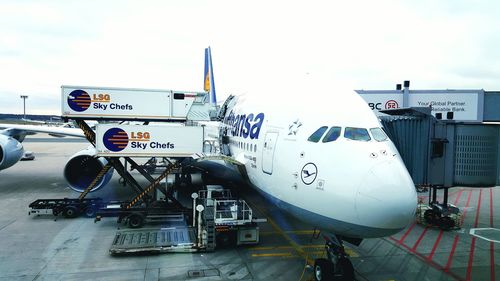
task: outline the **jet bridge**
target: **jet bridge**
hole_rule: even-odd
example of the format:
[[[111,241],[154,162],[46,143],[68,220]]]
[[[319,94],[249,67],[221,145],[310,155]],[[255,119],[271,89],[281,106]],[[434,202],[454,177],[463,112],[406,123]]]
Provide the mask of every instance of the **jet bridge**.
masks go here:
[[[448,189],[455,186],[476,187],[489,187],[498,184],[498,173],[500,165],[500,157],[498,141],[499,137],[499,127],[495,124],[470,124],[454,121],[452,113],[447,120],[440,120],[431,114],[431,108],[425,107],[413,107],[379,111],[389,115],[379,116],[380,121],[388,135],[397,148],[418,190],[424,191],[429,187],[429,201],[425,204],[419,204],[417,211],[417,221],[421,222],[426,225],[434,225],[444,229],[451,229],[460,228],[462,221],[459,209],[448,202]],[[438,189],[443,191],[442,203],[438,201]]]

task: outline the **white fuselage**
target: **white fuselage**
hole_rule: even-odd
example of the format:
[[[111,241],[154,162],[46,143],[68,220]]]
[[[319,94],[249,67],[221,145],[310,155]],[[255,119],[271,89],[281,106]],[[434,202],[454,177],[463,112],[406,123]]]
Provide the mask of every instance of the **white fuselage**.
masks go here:
[[[271,104],[245,96],[235,98],[229,105],[224,121],[222,134],[229,137],[229,149],[231,156],[245,165],[251,184],[281,208],[295,216],[321,229],[328,230],[341,235],[360,238],[389,236],[404,228],[413,220],[417,202],[417,198],[413,182],[392,142],[388,139],[382,140],[371,133],[370,129],[381,128],[378,120],[360,97],[354,93],[340,94],[335,93],[324,99],[314,99],[303,95],[285,99],[282,104]],[[370,140],[353,140],[345,128],[360,128],[368,131]],[[327,132],[333,127],[340,127],[339,138],[325,143]],[[317,142],[309,141],[309,137],[322,126],[327,127]]]

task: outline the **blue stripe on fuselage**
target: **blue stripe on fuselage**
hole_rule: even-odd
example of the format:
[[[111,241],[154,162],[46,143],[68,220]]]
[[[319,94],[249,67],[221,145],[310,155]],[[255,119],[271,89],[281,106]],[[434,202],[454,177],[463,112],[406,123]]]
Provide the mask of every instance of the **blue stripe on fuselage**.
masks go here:
[[[254,186],[255,189],[259,191],[264,197],[272,203],[300,220],[305,222],[319,229],[354,238],[372,238],[389,236],[403,230],[401,229],[392,229],[376,228],[355,224],[333,219],[298,207],[281,200],[273,196]]]

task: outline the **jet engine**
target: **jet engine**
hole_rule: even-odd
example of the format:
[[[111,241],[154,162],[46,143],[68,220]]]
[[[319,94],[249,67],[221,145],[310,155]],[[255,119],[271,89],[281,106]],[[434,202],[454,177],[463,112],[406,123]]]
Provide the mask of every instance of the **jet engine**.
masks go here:
[[[8,168],[15,164],[20,160],[24,153],[24,149],[21,143],[15,139],[15,138],[3,135],[0,135],[0,170]]]
[[[92,146],[90,146],[86,149],[78,152],[69,159],[64,169],[64,176],[69,185],[70,188],[78,192],[83,192],[97,176],[102,169],[107,164],[107,160],[101,157],[96,157],[96,149]],[[110,169],[105,176],[100,179],[91,192],[101,188],[109,182],[113,174],[113,169]]]

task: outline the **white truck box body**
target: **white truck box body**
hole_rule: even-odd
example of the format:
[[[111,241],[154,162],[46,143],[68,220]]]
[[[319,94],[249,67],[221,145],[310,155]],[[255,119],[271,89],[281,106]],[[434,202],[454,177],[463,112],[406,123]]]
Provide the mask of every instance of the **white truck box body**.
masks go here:
[[[184,92],[167,90],[120,88],[98,87],[76,86],[62,86],[62,117],[94,119],[117,119],[124,120],[128,119],[149,120],[186,120],[194,102],[199,105],[204,103],[206,93]]]
[[[98,124],[96,127],[96,147],[98,156],[129,157],[189,157],[195,153],[202,153],[203,143],[203,128],[195,126],[153,125],[133,125],[111,124]]]

